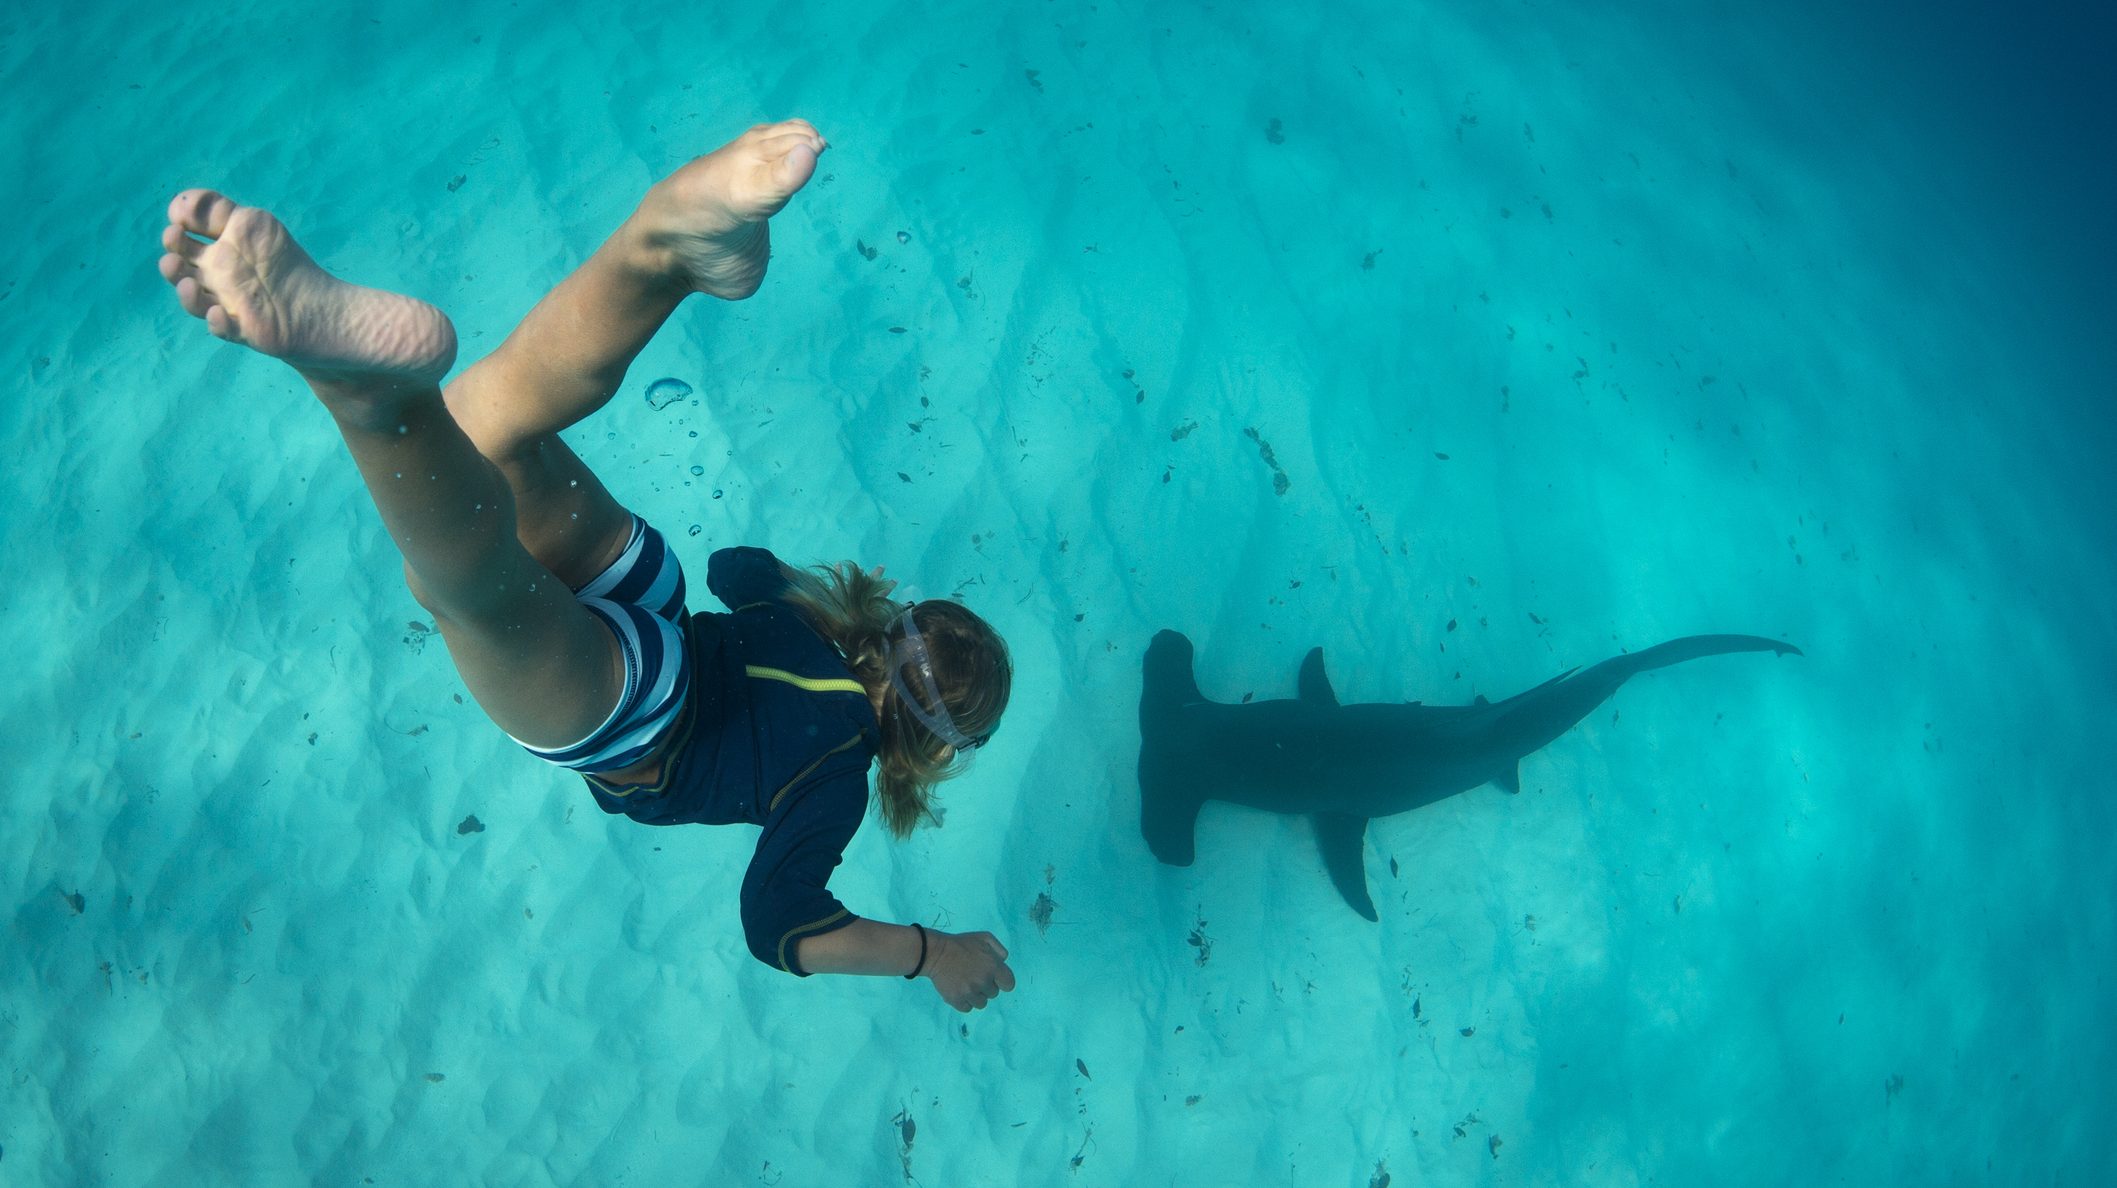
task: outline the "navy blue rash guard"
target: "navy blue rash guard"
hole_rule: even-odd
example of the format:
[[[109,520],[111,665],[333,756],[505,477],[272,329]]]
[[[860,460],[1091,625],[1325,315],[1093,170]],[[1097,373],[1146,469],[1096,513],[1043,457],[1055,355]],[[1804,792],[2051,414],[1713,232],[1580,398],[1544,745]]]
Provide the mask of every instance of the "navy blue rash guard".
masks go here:
[[[741,888],[741,916],[749,948],[760,961],[797,976],[808,976],[796,961],[796,941],[847,926],[856,919],[825,887],[868,809],[868,770],[877,752],[877,729],[872,704],[837,652],[782,598],[789,586],[778,559],[766,549],[740,547],[717,550],[709,560],[707,586],[732,613],[693,613],[684,622],[693,661],[693,684],[656,785],[616,787],[591,775],[585,777],[600,808],[649,825],[754,823],[763,829]]]

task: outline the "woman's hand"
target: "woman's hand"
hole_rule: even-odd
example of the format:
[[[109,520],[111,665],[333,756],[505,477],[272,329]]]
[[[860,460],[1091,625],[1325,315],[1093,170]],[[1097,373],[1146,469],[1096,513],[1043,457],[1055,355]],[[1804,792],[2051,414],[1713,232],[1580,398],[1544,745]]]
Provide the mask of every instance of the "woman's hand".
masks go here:
[[[1007,951],[990,932],[952,934],[928,929],[929,942],[932,947],[924,973],[944,1000],[960,1012],[981,1009],[1000,993],[1013,990],[1017,981],[1006,963]]]

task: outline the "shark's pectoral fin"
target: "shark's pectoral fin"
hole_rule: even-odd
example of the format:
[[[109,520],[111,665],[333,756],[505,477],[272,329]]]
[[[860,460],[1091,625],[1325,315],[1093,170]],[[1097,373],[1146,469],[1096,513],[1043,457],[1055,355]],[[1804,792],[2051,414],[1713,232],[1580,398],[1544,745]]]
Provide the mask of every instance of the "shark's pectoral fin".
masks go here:
[[[1511,795],[1519,795],[1521,790],[1519,764],[1515,763],[1498,775],[1494,782]]]
[[[1334,813],[1317,813],[1312,815],[1320,848],[1326,868],[1334,884],[1351,907],[1369,922],[1379,920],[1366,885],[1364,867],[1364,835],[1368,818]]]
[[[1306,655],[1300,669],[1298,679],[1298,695],[1301,701],[1337,706],[1339,702],[1325,672],[1322,649],[1316,646]]]

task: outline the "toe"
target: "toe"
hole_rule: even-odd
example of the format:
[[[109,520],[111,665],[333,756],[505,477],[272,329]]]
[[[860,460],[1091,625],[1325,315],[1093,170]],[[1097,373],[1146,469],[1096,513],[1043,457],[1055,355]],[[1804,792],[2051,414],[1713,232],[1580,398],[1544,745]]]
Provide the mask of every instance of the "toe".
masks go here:
[[[764,160],[771,161],[784,157],[796,149],[807,149],[812,155],[821,153],[816,139],[812,134],[800,132],[786,132],[763,139],[759,143],[759,154]]]
[[[782,122],[777,128],[782,133],[798,132],[808,137],[819,152],[827,145],[825,139],[815,127],[807,120],[796,118]]]
[[[770,145],[789,137],[797,136],[805,140],[819,153],[827,146],[825,140],[812,124],[805,120],[796,118],[769,124],[755,125],[745,135],[746,139]]]
[[[223,307],[215,304],[207,308],[204,315],[210,333],[219,338],[233,342],[241,341],[235,325]]]
[[[165,280],[173,285],[187,277],[195,277],[195,271],[183,256],[173,253],[163,254],[158,261],[158,270]]]
[[[780,194],[789,195],[805,185],[815,170],[819,152],[808,136],[801,134],[789,134],[765,142],[764,161],[773,183],[771,188]]]
[[[230,218],[239,207],[236,203],[215,191],[204,189],[191,189],[179,193],[171,202],[168,214],[169,222],[183,231],[217,239],[224,231]]]
[[[208,245],[194,238],[181,227],[173,223],[166,226],[162,235],[161,244],[167,252],[188,261],[195,262]]]
[[[205,318],[210,308],[216,308],[212,296],[201,286],[195,275],[181,275],[175,282],[177,296],[180,304],[191,316]]]

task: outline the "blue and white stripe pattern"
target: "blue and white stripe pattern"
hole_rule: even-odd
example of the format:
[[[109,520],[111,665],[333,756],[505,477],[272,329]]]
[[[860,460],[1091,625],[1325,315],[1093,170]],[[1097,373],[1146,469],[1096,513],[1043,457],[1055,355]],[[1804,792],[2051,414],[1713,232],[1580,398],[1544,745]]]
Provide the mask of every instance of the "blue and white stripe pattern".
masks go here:
[[[621,645],[627,666],[624,693],[608,719],[586,739],[573,745],[549,750],[521,744],[548,763],[586,773],[618,770],[641,760],[678,718],[691,684],[690,654],[679,625],[685,613],[685,581],[681,566],[662,535],[635,514],[627,547],[619,559],[575,595],[576,600],[608,625]]]

